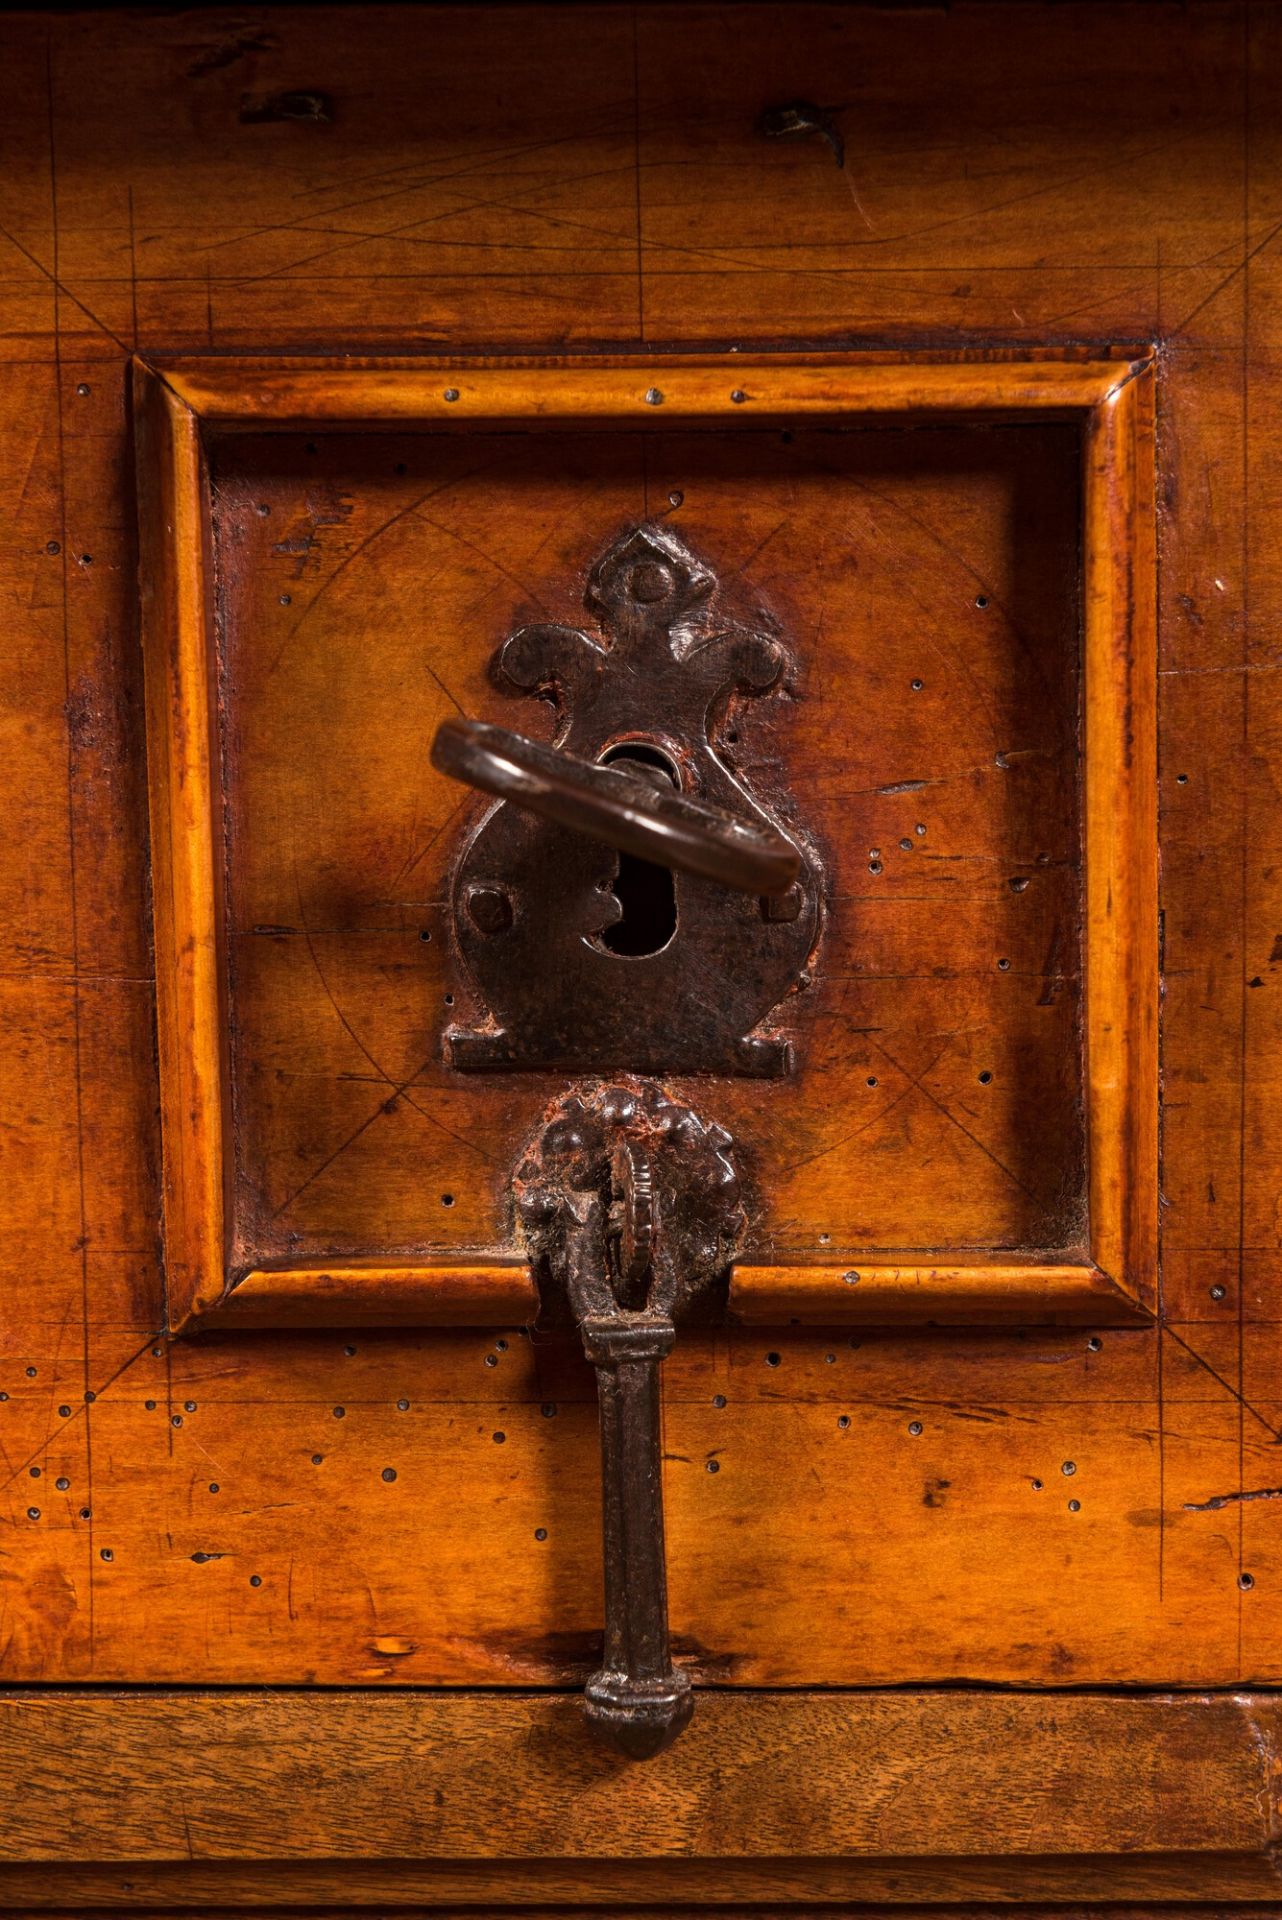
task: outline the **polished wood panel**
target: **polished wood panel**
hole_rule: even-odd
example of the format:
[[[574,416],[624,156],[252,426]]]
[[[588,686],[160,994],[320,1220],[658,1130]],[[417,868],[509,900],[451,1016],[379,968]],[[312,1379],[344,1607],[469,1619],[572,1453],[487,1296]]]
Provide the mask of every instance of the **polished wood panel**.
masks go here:
[[[282,1680],[332,1680],[407,1726],[434,1681],[565,1685],[585,1668],[598,1615],[590,1387],[573,1358],[517,1333],[224,1329],[183,1342],[163,1338],[160,1161],[129,366],[133,356],[315,361],[757,350],[1029,356],[1157,347],[1162,955],[1161,1264],[1157,1321],[1145,1328],[883,1333],[734,1328],[678,1351],[668,1379],[667,1466],[681,1657],[711,1681],[1240,1687],[1282,1679],[1279,1352],[1279,702],[1279,96],[1282,14],[1267,5],[1078,5],[900,9],[799,5],[268,10],[5,15],[0,148],[0,579],[4,587],[0,900],[0,1440],[7,1464],[0,1611],[3,1674],[13,1682],[229,1680],[256,1689],[238,1724],[247,1744]],[[188,1859],[177,1808],[224,1810],[240,1776],[233,1744],[215,1774],[185,1718],[140,1695],[79,1766],[85,1700],[37,1694],[57,1742],[37,1806],[60,1861],[13,1857],[0,1882],[10,1906],[425,1903],[922,1902],[1277,1902],[1270,1726],[1249,1703],[1176,1699],[1175,1722],[1205,1717],[1174,1778],[1157,1720],[1096,1783],[1090,1853],[1060,1852],[1050,1732],[1012,1736],[1006,1696],[970,1695],[988,1728],[906,1795],[905,1847],[980,1783],[971,1854],[469,1863],[377,1858],[386,1810],[358,1780],[370,1854],[352,1863]],[[1118,1851],[1153,1778],[1209,1821],[1190,1852]],[[863,1767],[860,1744],[834,1782],[809,1752],[796,1829],[884,1785],[890,1825],[904,1777]],[[806,96],[830,107],[846,145],[762,137],[762,109]],[[103,1799],[116,1754],[147,1747],[168,1771],[129,1806]],[[329,97],[329,118],[272,121],[251,104],[302,86]],[[158,1833],[165,1858],[114,1867],[100,1852],[134,1822]],[[397,1767],[433,1788],[404,1745],[386,1771],[388,1829],[410,1845]],[[536,1797],[563,1761],[556,1736],[519,1754]],[[306,1697],[296,1800],[314,1791],[305,1756],[325,1694]],[[21,1772],[5,1834],[36,1844]],[[1259,1763],[1225,1758],[1223,1727],[1234,1714]],[[1023,1809],[1030,1852],[987,1851]],[[973,949],[980,927],[949,920],[934,937]]]
[[[625,1857],[681,1862],[841,1863],[929,1857],[937,1870],[977,1859],[1088,1860],[1105,1854],[1262,1864],[1273,1843],[1278,1704],[1267,1697],[1127,1699],[1065,1693],[991,1701],[977,1695],[713,1695],[702,1700],[688,1734],[657,1761],[638,1768],[583,1736],[580,1703],[567,1697],[274,1696],[188,1692],[151,1697],[14,1694],[5,1701],[0,1786],[24,1798],[25,1821],[0,1833],[4,1863],[285,1861],[590,1862]],[[182,1796],[172,1792],[174,1746],[188,1747]],[[1006,1743],[1018,1745],[1022,1771],[1011,1778]],[[77,1807],[74,1833],[64,1819],[69,1794]]]
[[[724,359],[717,361],[293,369],[182,365],[138,377],[205,409],[205,426],[271,419],[277,426],[393,416],[535,422],[556,436],[223,442],[214,456],[212,523],[218,605],[187,601],[192,628],[175,659],[164,622],[144,628],[159,716],[194,692],[190,727],[201,738],[209,661],[221,658],[224,747],[216,764],[193,771],[229,860],[201,877],[182,846],[193,918],[236,982],[234,1010],[206,982],[200,1018],[186,1017],[191,970],[169,962],[164,902],[156,921],[169,1029],[233,1034],[221,1073],[237,1086],[235,1138],[226,1107],[196,1109],[168,1065],[167,1129],[195,1129],[195,1156],[224,1162],[216,1203],[188,1233],[217,1246],[224,1190],[234,1197],[219,1268],[231,1285],[255,1262],[342,1257],[380,1293],[361,1320],[431,1319],[431,1248],[482,1253],[507,1237],[506,1171],[558,1083],[536,1076],[463,1085],[443,1067],[426,1006],[469,1006],[468,981],[449,963],[448,872],[474,809],[423,766],[423,748],[442,710],[510,716],[487,684],[487,662],[503,630],[554,605],[571,622],[586,568],[627,513],[663,517],[734,567],[721,615],[779,623],[800,657],[784,756],[751,714],[736,760],[819,841],[828,869],[828,930],[808,993],[780,1011],[800,1050],[800,1074],[773,1092],[764,1129],[759,1089],[720,1087],[717,1116],[748,1137],[765,1209],[751,1260],[774,1257],[773,1301],[791,1256],[863,1258],[871,1248],[904,1249],[866,1294],[885,1319],[985,1317],[976,1283],[949,1292],[947,1251],[995,1250],[986,1283],[1008,1321],[1034,1315],[1045,1297],[1019,1266],[1078,1261],[1077,1316],[1128,1319],[1131,1296],[1155,1296],[1156,1047],[1155,1002],[1151,370],[1146,362]],[[172,459],[143,445],[149,564],[185,579],[186,554],[152,509]],[[1002,919],[997,945],[938,947],[933,923],[957,908]],[[1084,695],[1078,695],[1072,569],[1079,490],[1085,499]],[[180,1266],[171,1279],[171,1322],[216,1303]],[[725,440],[656,430],[658,406],[727,428]],[[899,443],[850,431],[896,406],[917,429]],[[997,440],[947,429],[960,412],[1027,428]],[[1087,435],[1079,478],[1073,439],[1034,428],[1074,410]],[[1077,823],[1076,715],[1084,702],[1085,829]],[[353,648],[364,595],[378,608],[375,634]],[[204,468],[195,469],[187,523],[206,512]],[[610,425],[611,438],[575,438],[585,416]],[[596,533],[572,507],[577,489],[592,502]],[[821,439],[784,423],[824,415]],[[162,795],[153,826],[163,842],[171,813]],[[1084,838],[1086,951],[1079,945]],[[922,582],[904,602],[902,569]],[[1078,1027],[1085,959],[1085,1046]]]

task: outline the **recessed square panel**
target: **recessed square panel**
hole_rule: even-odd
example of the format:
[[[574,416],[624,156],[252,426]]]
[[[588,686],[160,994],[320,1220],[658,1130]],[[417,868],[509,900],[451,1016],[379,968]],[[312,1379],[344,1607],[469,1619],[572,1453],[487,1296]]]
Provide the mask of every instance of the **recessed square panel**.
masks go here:
[[[850,362],[802,402],[740,362],[734,373],[750,404],[684,400],[667,369],[661,419],[635,371],[616,372],[614,403],[585,405],[569,374],[544,372],[536,429],[458,374],[448,417],[433,375],[417,411],[372,383],[361,406],[295,371],[233,385],[226,373],[195,375],[197,522],[204,525],[195,652],[218,674],[209,720],[210,1056],[218,1075],[219,1274],[204,1278],[202,1306],[271,1316],[287,1293],[291,1316],[431,1317],[432,1275],[509,1273],[497,1291],[509,1313],[522,1283],[509,1210],[512,1165],[567,1075],[553,1071],[460,1073],[449,1036],[490,1016],[456,938],[452,876],[490,802],[432,771],[427,750],[442,718],[462,713],[549,741],[554,713],[495,674],[500,643],[531,622],[595,629],[584,586],[603,550],[634,526],[674,532],[715,577],[709,621],[778,636],[792,662],[775,687],[723,719],[719,748],[746,790],[784,811],[822,873],[822,928],[809,964],[766,1021],[791,1063],[781,1078],[666,1076],[736,1136],[756,1192],[753,1234],[734,1286],[743,1313],[785,1318],[999,1314],[1055,1313],[1142,1291],[1149,1276],[1109,1258],[1151,1203],[1131,1182],[1121,1225],[1118,1167],[1145,1133],[1146,1016],[1127,1004],[1117,919],[1143,878],[1117,876],[1150,776],[1128,788],[1116,741],[1147,757],[1152,741],[1123,702],[1151,670],[1114,592],[1130,524],[1134,427],[1104,443],[1097,418],[1126,389],[1124,365],[1098,375],[1093,401],[986,367],[969,404],[900,367],[901,406]],[[170,680],[152,630],[152,687]],[[170,776],[153,737],[153,787]],[[168,1103],[167,1139],[191,1123]]]
[[[1079,436],[1068,423],[1011,428],[482,434],[226,436],[214,445],[212,472],[227,820],[225,889],[235,1136],[232,1264],[500,1248],[508,1237],[507,1185],[518,1148],[565,1077],[537,1074],[460,1075],[450,1063],[447,1034],[484,1010],[455,949],[450,909],[451,873],[487,802],[432,771],[426,753],[439,720],[456,711],[548,737],[551,709],[494,687],[491,665],[505,635],[534,620],[584,624],[583,585],[592,560],[623,527],[658,522],[674,527],[721,578],[713,622],[774,629],[793,647],[797,670],[773,697],[746,705],[728,750],[748,786],[789,789],[827,877],[824,925],[809,984],[777,1012],[795,1064],[777,1085],[727,1079],[697,1094],[751,1153],[761,1200],[758,1252],[861,1255],[873,1248],[1082,1250],[1087,1226],[1081,983]]]

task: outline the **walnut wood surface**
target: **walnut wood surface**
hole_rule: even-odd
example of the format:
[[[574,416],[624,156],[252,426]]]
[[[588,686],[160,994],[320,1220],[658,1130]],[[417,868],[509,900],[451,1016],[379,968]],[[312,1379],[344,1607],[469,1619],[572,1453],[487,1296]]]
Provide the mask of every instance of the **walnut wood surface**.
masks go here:
[[[573,1356],[513,1332],[219,1332],[182,1345],[157,1338],[162,1312],[156,1068],[145,771],[129,416],[131,355],[482,353],[751,346],[1159,347],[1163,1244],[1161,1322],[1150,1329],[835,1336],[805,1328],[692,1339],[671,1364],[666,1412],[673,1625],[700,1678],[782,1687],[949,1680],[1229,1687],[1282,1677],[1279,1349],[1278,797],[1279,149],[1280,13],[1271,7],[1067,5],[907,13],[850,7],[274,10],[261,26],[232,11],[3,17],[6,113],[0,124],[4,586],[0,1044],[0,1439],[7,1464],[0,1640],[8,1680],[541,1686],[586,1672],[599,1619],[592,1405]],[[1109,1862],[1020,1859],[1006,1879],[985,1853],[913,1870],[912,1897],[1277,1897],[1259,1825],[1272,1801],[1244,1758],[1207,1778],[1220,1702],[1183,1769],[1234,1830],[1221,1848],[1164,1863],[1114,1854],[1149,1763],[1145,1735],[1097,1790],[1092,1843]],[[941,569],[965,577],[973,502],[962,488],[903,539],[901,642]],[[987,1754],[1004,1761],[973,1843],[1031,1778],[997,1701],[975,1696],[990,1729],[959,1769],[941,1748],[931,1787],[945,1811]],[[814,1864],[752,1881],[756,1899],[901,1899],[904,1868]],[[925,931],[965,982],[1013,905],[1002,876],[972,912],[934,914]],[[834,107],[847,135],[844,169],[823,141],[762,139],[762,108],[806,95]],[[71,1858],[110,1844],[99,1773],[48,1814]],[[647,1875],[641,1863],[575,1881],[510,1872],[506,1892],[606,1900]],[[329,121],[241,119],[242,103],[302,85],[332,96]],[[829,1833],[843,1801],[814,1758],[791,1826]],[[726,1867],[649,1879],[651,1901],[734,1890]],[[465,1881],[386,1862],[414,1898],[466,1898]],[[352,604],[359,620],[404,620],[393,571]],[[125,1900],[113,1869],[79,1868],[75,1899]],[[159,1789],[137,1817],[182,1848],[181,1820]],[[4,1893],[32,1904],[57,1887],[20,1862]],[[173,1780],[201,1765],[199,1742],[176,1733]],[[939,714],[939,752],[959,750],[951,712]],[[80,1705],[39,1696],[51,1726]],[[221,1864],[191,1884],[216,1903]]]
[[[705,1698],[687,1735],[654,1763],[638,1768],[582,1737],[577,1700],[561,1696],[201,1694],[11,1695],[5,1700],[0,1786],[24,1799],[25,1819],[0,1831],[0,1860],[11,1868],[38,1863],[392,1862],[581,1864],[630,1860],[799,1866],[928,1858],[941,1876],[978,1858],[1062,1862],[1125,1854],[1157,1864],[1176,1856],[1216,1867],[1265,1865],[1275,1837],[1277,1704],[1266,1698],[1047,1696],[714,1694]],[[175,1792],[175,1746],[187,1749]],[[1018,1775],[1007,1765],[1010,1746],[1022,1755]]]
[[[843,824],[793,822],[827,861],[827,926],[798,993],[771,1017],[794,1044],[797,1065],[754,1130],[760,1203],[744,1272],[756,1258],[865,1258],[869,1242],[899,1242],[862,1296],[890,1322],[1038,1318],[1045,1302],[1032,1270],[1059,1257],[1056,1316],[1126,1322],[1156,1295],[1156,941],[1153,884],[1152,364],[866,356],[603,358],[527,365],[422,361],[415,368],[231,361],[138,366],[143,567],[161,582],[144,606],[155,843],[170,893],[156,895],[170,1324],[180,1330],[264,1256],[278,1272],[309,1252],[347,1261],[332,1274],[314,1324],[330,1324],[349,1293],[361,1324],[467,1319],[455,1271],[432,1312],[431,1262],[448,1252],[511,1254],[508,1167],[557,1082],[531,1074],[461,1084],[443,1032],[485,1015],[452,950],[449,876],[479,810],[425,773],[420,738],[453,708],[493,699],[486,640],[492,600],[511,601],[510,625],[559,606],[572,621],[584,588],[584,560],[562,537],[560,582],[530,577],[553,543],[546,516],[568,486],[591,504],[604,536],[630,502],[747,556],[718,592],[711,618],[784,627],[795,664],[770,703],[722,721],[722,753],[790,818],[796,781]],[[915,595],[923,627],[895,666],[869,670],[867,639],[903,617],[896,576],[868,566],[891,531],[901,570],[930,497],[967,479],[971,578]],[[956,904],[1006,865],[1006,889],[1031,896],[999,930],[1009,947],[1022,920],[1041,930],[1046,956],[1038,972],[1005,954],[949,965],[912,916]],[[1073,560],[1020,532],[1055,518],[1031,487],[1030,459],[1072,478],[1057,517],[1068,535],[1082,495],[1081,687],[1071,626]],[[196,452],[174,395],[214,425],[269,418],[278,430],[237,490],[245,438]],[[401,620],[352,646],[351,600],[401,574]],[[905,526],[886,435],[856,431],[896,404],[909,436],[913,509]],[[417,408],[426,432],[412,440],[317,436],[338,406],[349,425]],[[892,777],[933,751],[946,707],[963,755],[929,780]],[[939,1016],[987,971],[1008,977],[960,1031]],[[940,811],[894,843],[862,844],[914,795],[912,813]],[[1056,462],[1042,460],[1034,430],[1048,418],[1074,423]],[[949,1263],[987,1246],[991,1271],[954,1286]],[[789,1266],[753,1297],[791,1318]],[[205,758],[210,683],[220,673],[218,738]],[[265,1325],[272,1291],[252,1274],[248,1303]],[[865,960],[866,921],[882,920],[884,955]],[[926,1035],[934,1051],[921,1074],[904,1063]],[[980,1104],[959,1093],[956,1069],[973,1068]],[[651,467],[682,479],[652,502]],[[263,938],[298,964],[263,966]],[[972,413],[1001,434],[959,431]]]
[[[691,434],[336,436],[322,443],[238,435],[214,448],[212,481],[226,721],[227,879],[236,1124],[232,1269],[260,1260],[497,1247],[510,1235],[510,1169],[565,1075],[457,1075],[447,1063],[443,1030],[485,1012],[452,948],[448,884],[468,833],[489,806],[426,765],[437,719],[456,711],[546,734],[547,707],[494,689],[490,661],[505,634],[535,618],[580,622],[586,566],[628,516],[664,518],[724,575],[720,619],[777,627],[798,660],[786,692],[736,714],[728,750],[744,777],[816,842],[829,873],[827,923],[812,986],[780,1012],[799,1067],[776,1087],[745,1080],[673,1083],[742,1141],[760,1196],[755,1256],[892,1247],[1076,1249],[1086,1233],[1080,963],[1082,825],[1077,787],[1079,460],[1072,428]],[[945,913],[968,923],[948,956],[931,937]]]

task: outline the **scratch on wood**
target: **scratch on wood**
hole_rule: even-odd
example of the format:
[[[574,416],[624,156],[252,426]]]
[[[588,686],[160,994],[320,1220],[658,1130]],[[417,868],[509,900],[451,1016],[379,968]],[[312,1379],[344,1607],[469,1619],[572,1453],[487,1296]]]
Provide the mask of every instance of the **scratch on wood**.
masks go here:
[[[1230,1492],[1212,1497],[1204,1502],[1183,1502],[1184,1511],[1196,1512],[1219,1511],[1232,1504],[1282,1498],[1282,1487]]]

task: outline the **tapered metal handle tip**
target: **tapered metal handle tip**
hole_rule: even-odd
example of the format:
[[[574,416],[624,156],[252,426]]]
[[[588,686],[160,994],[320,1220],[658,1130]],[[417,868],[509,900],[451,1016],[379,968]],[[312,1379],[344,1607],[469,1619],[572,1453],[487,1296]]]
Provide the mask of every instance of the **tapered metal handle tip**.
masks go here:
[[[654,1757],[672,1744],[693,1718],[694,1698],[689,1678],[674,1669],[658,1681],[639,1682],[617,1673],[601,1672],[590,1678],[585,1691],[584,1716],[597,1735],[631,1759],[642,1760]]]

